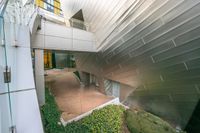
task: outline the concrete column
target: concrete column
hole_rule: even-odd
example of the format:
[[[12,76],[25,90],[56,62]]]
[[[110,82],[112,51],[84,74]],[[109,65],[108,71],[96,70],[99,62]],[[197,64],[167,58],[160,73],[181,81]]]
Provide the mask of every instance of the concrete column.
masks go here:
[[[44,76],[44,57],[43,50],[35,50],[35,75],[36,87],[37,95],[40,106],[44,105],[45,103],[45,85],[44,81],[45,83]]]

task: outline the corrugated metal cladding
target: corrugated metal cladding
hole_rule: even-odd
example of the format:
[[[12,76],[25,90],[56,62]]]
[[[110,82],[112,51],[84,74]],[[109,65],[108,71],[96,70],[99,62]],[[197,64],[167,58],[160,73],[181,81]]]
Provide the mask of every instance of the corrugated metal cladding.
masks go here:
[[[76,54],[77,64],[81,70],[95,74],[134,87],[132,88],[137,88],[129,97],[129,103],[135,106],[141,107],[183,128],[185,127],[200,97],[200,0],[139,0],[129,12],[124,14],[126,17],[121,16],[122,19],[110,33],[101,45],[102,47],[101,52],[97,53],[82,53]],[[104,33],[107,29],[102,28],[100,32]]]

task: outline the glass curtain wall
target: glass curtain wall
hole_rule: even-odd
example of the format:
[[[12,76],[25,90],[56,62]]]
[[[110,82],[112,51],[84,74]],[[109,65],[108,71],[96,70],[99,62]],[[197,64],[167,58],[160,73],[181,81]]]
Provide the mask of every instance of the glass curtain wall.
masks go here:
[[[50,69],[55,68],[59,69],[68,68],[74,68],[76,67],[74,55],[70,53],[68,53],[56,51],[45,50],[44,53],[44,65],[45,69]]]
[[[58,0],[36,0],[36,5],[41,8],[51,12],[58,15],[62,15],[61,12],[61,8],[60,1]]]

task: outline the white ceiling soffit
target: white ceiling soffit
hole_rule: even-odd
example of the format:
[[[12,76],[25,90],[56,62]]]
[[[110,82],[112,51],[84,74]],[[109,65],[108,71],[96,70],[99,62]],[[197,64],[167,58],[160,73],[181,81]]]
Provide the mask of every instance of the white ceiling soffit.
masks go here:
[[[61,7],[63,11],[65,18],[68,19],[70,18],[81,9],[82,9],[85,22],[89,24],[90,28],[89,29],[90,31],[95,33],[97,41],[97,46],[100,46],[104,44],[106,38],[108,38],[115,28],[119,26],[120,22],[123,21],[130,11],[133,10],[134,6],[139,0],[61,0]]]

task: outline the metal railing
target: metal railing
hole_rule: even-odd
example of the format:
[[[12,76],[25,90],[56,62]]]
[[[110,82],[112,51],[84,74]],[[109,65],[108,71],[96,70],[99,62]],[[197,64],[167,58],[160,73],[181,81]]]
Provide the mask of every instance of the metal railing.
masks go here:
[[[83,21],[76,19],[72,18],[68,21],[70,22],[70,26],[76,28],[88,31],[89,29],[89,24]]]

